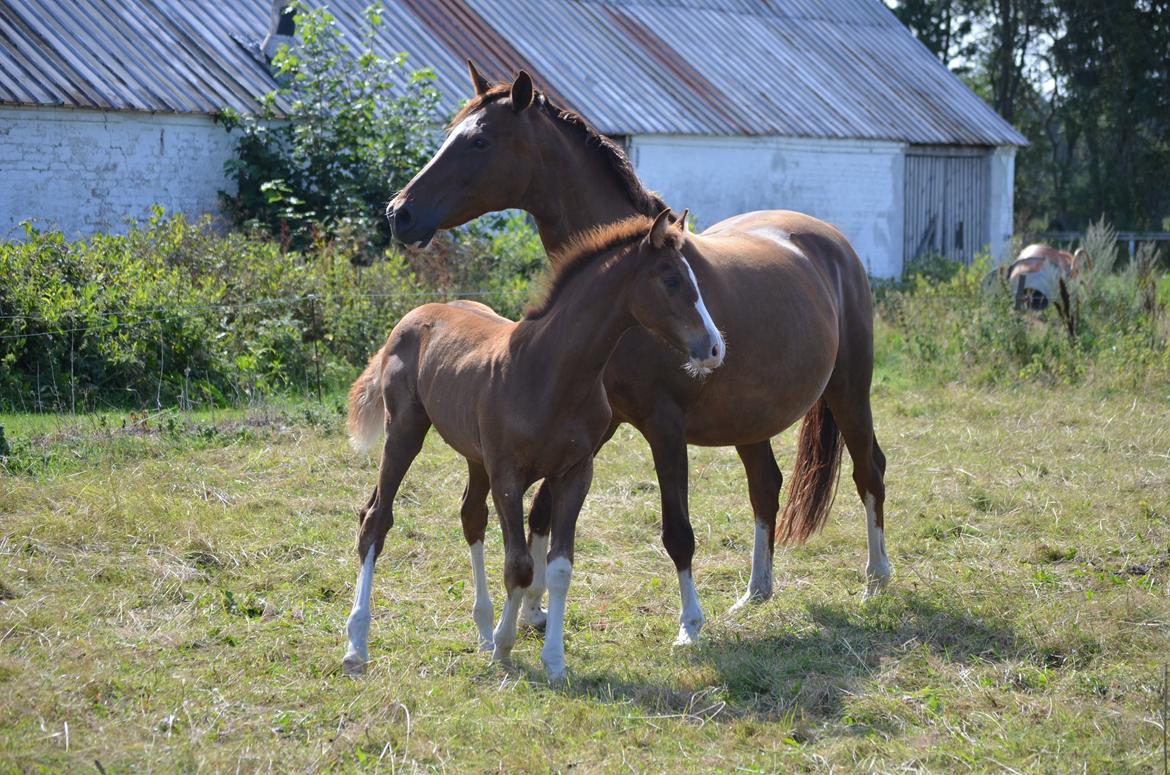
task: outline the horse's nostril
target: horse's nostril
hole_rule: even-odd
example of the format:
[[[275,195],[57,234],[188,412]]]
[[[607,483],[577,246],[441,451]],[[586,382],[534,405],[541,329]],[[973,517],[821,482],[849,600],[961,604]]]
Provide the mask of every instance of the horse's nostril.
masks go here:
[[[712,348],[711,353],[712,357],[718,357],[719,353],[719,349],[718,345],[714,345]]]
[[[394,219],[396,223],[402,226],[408,226],[412,220],[412,215],[409,207],[404,205],[394,210]]]

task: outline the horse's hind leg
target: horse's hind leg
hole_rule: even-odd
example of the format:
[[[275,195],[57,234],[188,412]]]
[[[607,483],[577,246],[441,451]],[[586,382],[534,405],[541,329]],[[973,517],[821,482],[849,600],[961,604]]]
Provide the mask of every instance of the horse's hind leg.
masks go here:
[[[371,616],[370,605],[375,559],[382,549],[386,533],[393,524],[393,501],[399,486],[409,467],[420,450],[430,423],[421,408],[408,407],[393,412],[391,421],[387,422],[385,443],[380,467],[378,485],[360,516],[357,546],[361,564],[357,580],[353,607],[347,621],[348,648],[343,661],[343,667],[347,675],[357,675],[363,672],[368,658],[368,634]]]
[[[480,651],[491,651],[494,645],[492,629],[494,613],[484,562],[484,536],[488,515],[486,500],[490,488],[488,476],[482,464],[468,460],[469,480],[462,499],[461,512],[462,528],[470,550],[475,596],[473,607],[473,619],[478,631],[478,643]]]
[[[735,611],[752,602],[761,602],[770,598],[773,592],[773,562],[776,518],[779,508],[779,495],[782,487],[783,477],[778,467],[769,440],[755,444],[736,447],[747,476],[749,494],[755,518],[755,532],[751,576],[747,590],[744,595],[730,610]]]
[[[884,508],[885,492],[884,479],[886,460],[874,433],[869,396],[869,379],[864,381],[864,390],[844,391],[827,391],[825,396],[832,415],[841,433],[854,466],[853,479],[866,511],[868,562],[865,570],[867,599],[883,589],[893,574],[887,554],[884,537]]]

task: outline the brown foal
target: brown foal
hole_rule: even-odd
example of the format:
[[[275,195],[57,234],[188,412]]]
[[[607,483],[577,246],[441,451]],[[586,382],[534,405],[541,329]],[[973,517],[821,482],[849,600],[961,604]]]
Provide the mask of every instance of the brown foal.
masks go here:
[[[867,514],[869,561],[865,570],[867,596],[881,589],[892,574],[884,543],[885,459],[874,435],[869,394],[873,366],[872,299],[864,267],[844,236],[832,225],[789,211],[758,211],[730,218],[689,239],[683,251],[730,346],[724,367],[702,382],[685,377],[681,359],[644,330],[633,330],[623,337],[606,370],[605,383],[615,421],[634,424],[650,444],[661,490],[663,542],[678,570],[682,603],[678,643],[694,641],[704,620],[690,573],[695,544],[687,507],[687,443],[736,447],[745,468],[756,525],[751,580],[737,607],[772,595],[773,539],[803,541],[822,527],[832,501],[843,441],[854,463],[853,479]],[[534,217],[546,250],[555,251],[576,233],[633,215],[656,213],[665,205],[641,185],[624,153],[579,116],[553,106],[523,71],[511,85],[491,86],[470,67],[476,97],[457,115],[441,148],[421,172],[390,202],[387,214],[400,241],[425,244],[438,228],[451,228],[489,211],[521,207]],[[785,512],[777,523],[782,479],[769,440],[804,416]],[[544,487],[537,494],[530,520],[532,547],[546,543],[550,496]],[[539,626],[541,589],[535,584],[521,616]]]
[[[367,661],[373,564],[393,523],[392,501],[431,424],[468,462],[469,480],[461,507],[463,530],[471,552],[476,593],[473,613],[482,650],[493,649],[493,660],[509,660],[524,594],[534,583],[534,561],[524,537],[523,493],[542,477],[550,499],[551,548],[538,564],[550,597],[543,661],[551,678],[564,673],[563,615],[571,573],[576,518],[592,481],[592,458],[613,423],[601,375],[622,334],[639,325],[676,348],[696,375],[720,366],[725,344],[708,315],[693,274],[680,251],[687,240],[685,229],[671,226],[667,209],[654,220],[639,215],[581,236],[553,258],[553,275],[545,300],[517,323],[498,316],[485,305],[465,301],[421,306],[402,318],[350,391],[349,428],[356,445],[369,447],[385,428],[386,437],[377,486],[360,516],[357,549],[361,564],[353,608],[346,625],[350,641],[343,665],[350,675],[362,672]],[[503,532],[507,598],[496,630],[491,629],[493,613],[482,560],[489,488]]]

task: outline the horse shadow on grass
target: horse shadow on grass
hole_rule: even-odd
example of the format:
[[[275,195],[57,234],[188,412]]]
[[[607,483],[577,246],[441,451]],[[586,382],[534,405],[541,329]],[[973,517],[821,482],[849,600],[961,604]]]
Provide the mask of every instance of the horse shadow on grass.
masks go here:
[[[644,708],[647,716],[672,716],[702,721],[730,721],[741,718],[827,720],[841,718],[843,700],[860,692],[892,660],[928,658],[946,663],[996,662],[1019,658],[1028,645],[1005,621],[991,620],[961,610],[950,601],[906,591],[860,607],[857,603],[809,603],[805,608],[812,623],[771,634],[744,636],[725,626],[713,626],[711,636],[696,648],[672,650],[668,658],[694,670],[674,688],[642,681],[630,674],[584,669],[556,690],[595,701],[628,703]],[[533,680],[544,680],[538,669],[527,670]]]

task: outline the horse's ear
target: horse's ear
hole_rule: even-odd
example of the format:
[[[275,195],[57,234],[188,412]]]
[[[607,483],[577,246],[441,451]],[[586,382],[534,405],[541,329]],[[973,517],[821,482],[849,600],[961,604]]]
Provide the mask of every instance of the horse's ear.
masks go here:
[[[685,235],[688,231],[687,226],[687,220],[689,213],[689,209],[684,209],[676,225],[680,232]]]
[[[1093,271],[1094,264],[1091,256],[1085,248],[1079,247],[1074,253],[1074,260],[1073,267],[1076,272],[1082,271],[1082,264],[1087,271]]]
[[[660,213],[655,219],[648,234],[647,239],[653,249],[660,249],[665,246],[667,238],[667,232],[670,225],[669,216],[671,211],[668,207]]]
[[[510,93],[513,112],[518,113],[529,107],[532,103],[534,98],[534,89],[531,77],[526,71],[521,70],[512,84]]]
[[[474,88],[476,96],[481,96],[489,90],[490,86],[489,82],[478,72],[472,61],[468,58],[467,63],[468,72]]]

